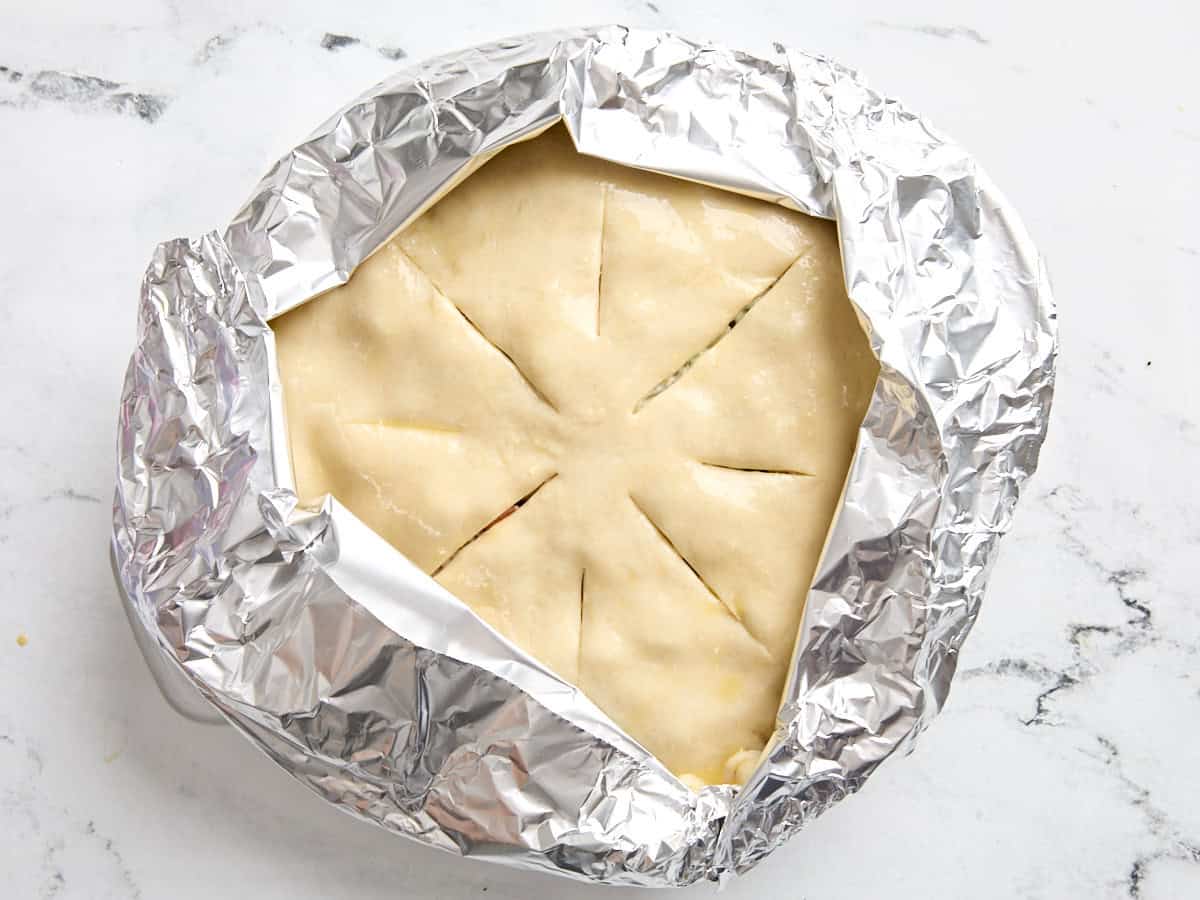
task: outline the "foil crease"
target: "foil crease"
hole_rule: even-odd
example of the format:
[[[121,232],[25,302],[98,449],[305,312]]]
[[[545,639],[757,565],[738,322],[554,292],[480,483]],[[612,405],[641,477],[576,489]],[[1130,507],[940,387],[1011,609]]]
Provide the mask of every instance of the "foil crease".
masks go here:
[[[1046,434],[1056,358],[1056,319],[1045,270],[1011,208],[970,156],[922,119],[829,59],[780,47],[769,61],[669,34],[610,27],[521,37],[449,55],[391,77],[347,106],[275,165],[225,231],[159,246],[142,285],[137,342],[121,397],[113,540],[120,578],[143,629],[225,717],[299,781],[345,811],[437,848],[589,880],[653,887],[742,874],[828,806],[851,793],[891,754],[906,751],[946,700],[959,649],[975,619],[995,551]],[[880,378],[860,434],[842,502],[813,583],[777,728],[757,771],[743,788],[688,789],[577,691],[496,633],[330,497],[318,511],[297,507],[269,319],[345,281],[361,261],[492,154],[563,120],[581,152],[761,197],[838,222],[848,291],[881,364]]]

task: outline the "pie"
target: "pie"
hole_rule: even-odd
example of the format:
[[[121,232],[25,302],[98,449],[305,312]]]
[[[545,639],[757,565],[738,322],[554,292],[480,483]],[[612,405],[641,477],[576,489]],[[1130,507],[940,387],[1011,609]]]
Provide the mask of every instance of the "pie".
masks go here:
[[[807,593],[879,370],[845,291],[835,225],[756,199],[579,155],[561,127],[503,150],[364,262],[348,283],[274,321],[298,494],[311,503],[330,493],[505,636],[579,689],[688,784],[743,783],[773,728]]]

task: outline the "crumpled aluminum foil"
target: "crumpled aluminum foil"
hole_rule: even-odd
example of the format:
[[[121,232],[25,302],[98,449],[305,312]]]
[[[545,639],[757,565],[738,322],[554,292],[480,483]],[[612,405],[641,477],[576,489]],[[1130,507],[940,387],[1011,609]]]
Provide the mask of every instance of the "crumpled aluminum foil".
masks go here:
[[[122,394],[113,542],[123,586],[155,643],[224,715],[296,778],[344,810],[435,847],[592,880],[639,885],[680,885],[744,872],[829,805],[857,789],[884,759],[907,748],[945,702],[960,646],[975,619],[995,549],[1045,437],[1054,379],[1056,320],[1045,271],[1013,211],[970,157],[920,118],[831,60],[779,47],[770,61],[668,34],[613,27],[520,37],[447,56],[393,77],[356,100],[275,165],[225,232],[159,246],[143,284],[137,344]],[[496,150],[564,119],[581,152],[766,198],[839,223],[847,287],[881,363],[881,374],[811,593],[775,735],[758,770],[742,790],[715,786],[694,794],[576,690],[502,638],[331,498],[317,511],[297,509],[269,319],[346,280],[357,264]]]

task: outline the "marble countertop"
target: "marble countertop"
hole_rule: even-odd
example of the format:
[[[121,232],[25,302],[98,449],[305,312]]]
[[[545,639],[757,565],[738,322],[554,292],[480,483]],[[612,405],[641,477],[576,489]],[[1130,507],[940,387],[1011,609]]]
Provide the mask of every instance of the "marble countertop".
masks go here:
[[[552,0],[415,5],[367,0],[184,4],[178,0],[44,1],[0,9],[0,578],[0,869],[10,898],[599,897],[594,889],[441,855],[347,819],[301,789],[228,728],[193,724],[172,712],[152,684],[113,592],[106,555],[117,399],[133,337],[136,287],[156,242],[223,226],[269,163],[335,108],[399,64],[502,35],[573,23],[616,21],[668,28],[754,50],[779,39],[853,64],[970,147],[1017,206],[1048,259],[1060,307],[1063,350],[1052,434],[1002,553],[947,708],[910,757],[891,762],[863,789],[725,892],[727,898],[1176,898],[1200,896],[1200,492],[1200,412],[1191,353],[1200,325],[1194,286],[1200,279],[1199,103],[1196,96],[1195,11],[1171,0],[1143,0],[1135,15],[1080,17],[1068,3],[922,0],[831,5],[710,0],[558,4]]]

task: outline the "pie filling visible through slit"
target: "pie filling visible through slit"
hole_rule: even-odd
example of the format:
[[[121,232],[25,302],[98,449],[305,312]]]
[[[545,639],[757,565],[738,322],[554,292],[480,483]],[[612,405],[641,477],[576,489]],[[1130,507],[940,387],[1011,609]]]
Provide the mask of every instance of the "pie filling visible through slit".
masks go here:
[[[691,785],[744,782],[772,730],[809,584],[842,488],[856,436],[877,376],[877,364],[845,293],[834,225],[758,200],[577,155],[564,128],[558,127],[500,153],[361,265],[348,284],[275,320],[298,494],[308,503],[330,493],[508,638],[580,688],[624,729]]]

